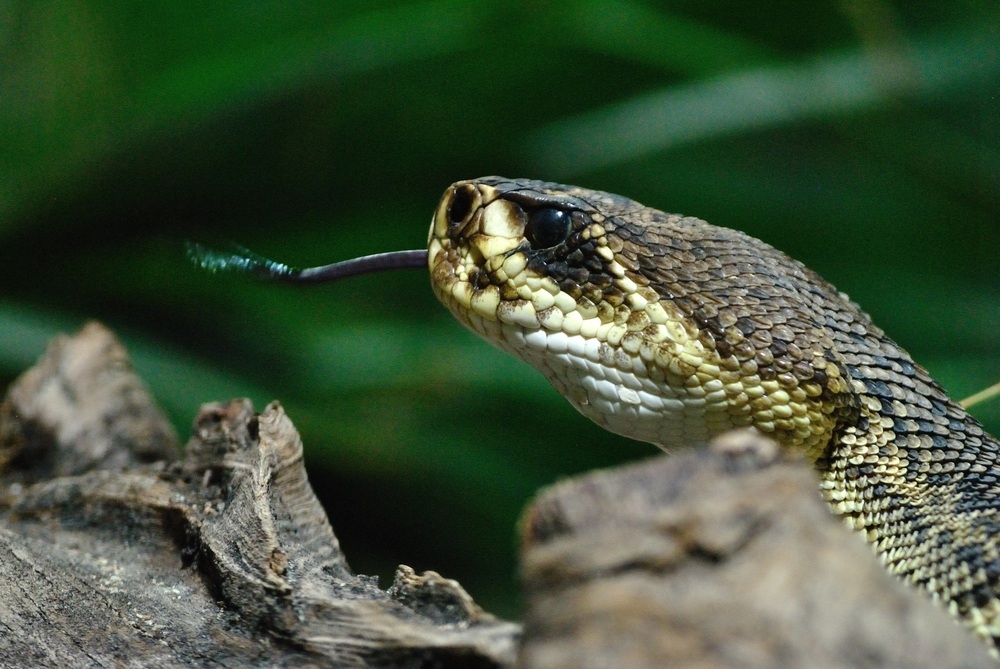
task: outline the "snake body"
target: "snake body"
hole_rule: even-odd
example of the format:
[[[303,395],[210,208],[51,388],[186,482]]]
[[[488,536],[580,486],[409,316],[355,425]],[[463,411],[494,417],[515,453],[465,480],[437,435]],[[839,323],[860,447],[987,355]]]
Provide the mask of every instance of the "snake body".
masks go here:
[[[846,296],[814,272],[758,239],[690,217],[664,213],[618,195],[539,181],[488,177],[455,183],[445,193],[430,225],[428,258],[434,292],[462,323],[494,344],[533,365],[582,413],[610,431],[667,448],[698,445],[731,428],[752,428],[773,438],[786,449],[802,452],[818,471],[821,491],[833,509],[866,537],[890,572],[926,591],[995,650],[1000,644],[1000,444]]]

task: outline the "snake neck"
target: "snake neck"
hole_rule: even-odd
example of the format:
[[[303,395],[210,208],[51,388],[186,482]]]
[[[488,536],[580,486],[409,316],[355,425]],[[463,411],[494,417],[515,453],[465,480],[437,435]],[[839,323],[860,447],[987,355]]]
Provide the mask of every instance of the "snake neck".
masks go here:
[[[816,462],[821,478],[821,490],[832,508],[865,536],[890,572],[926,591],[945,606],[978,636],[991,645],[995,656],[1000,642],[1000,554],[996,541],[1000,534],[1000,443],[958,404],[950,399],[918,366],[907,363],[914,371],[905,384],[877,379],[871,368],[849,370],[857,389],[858,412],[852,421],[841,425],[833,432],[828,451]]]

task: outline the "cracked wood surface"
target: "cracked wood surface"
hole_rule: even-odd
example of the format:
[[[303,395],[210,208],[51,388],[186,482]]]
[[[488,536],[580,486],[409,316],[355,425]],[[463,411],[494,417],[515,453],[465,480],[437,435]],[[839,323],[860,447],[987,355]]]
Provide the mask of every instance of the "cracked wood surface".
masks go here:
[[[75,336],[56,338],[41,361],[13,384],[0,408],[0,666],[188,667],[195,666],[462,667],[578,668],[597,667],[995,667],[985,650],[936,608],[886,575],[868,548],[829,514],[817,491],[815,476],[802,463],[783,461],[772,443],[747,434],[730,434],[708,450],[676,454],[564,481],[541,493],[522,521],[522,577],[526,603],[523,627],[485,613],[457,583],[432,572],[420,574],[401,564],[389,589],[379,589],[376,579],[353,573],[305,475],[302,440],[277,402],[257,414],[246,399],[203,406],[184,449],[131,368],[125,351],[108,330],[92,323]]]
[[[203,665],[381,667],[465,666],[496,667],[512,665],[519,627],[483,612],[457,583],[430,572],[419,574],[401,565],[389,591],[379,589],[376,579],[353,574],[307,480],[300,437],[277,402],[256,414],[247,399],[203,406],[183,457],[146,464],[134,454],[154,450],[168,458],[174,450],[162,427],[165,423],[127,367],[123,349],[106,329],[92,324],[74,338],[56,340],[43,362],[14,385],[2,410],[5,421],[0,452],[6,453],[0,534],[0,666],[125,666],[166,667]],[[93,442],[103,443],[100,456],[83,458],[78,449]],[[63,409],[57,412],[38,409],[52,396]],[[64,460],[88,460],[90,467],[64,466]],[[126,428],[107,418],[120,414],[130,423]],[[65,433],[88,435],[77,440],[60,440]]]

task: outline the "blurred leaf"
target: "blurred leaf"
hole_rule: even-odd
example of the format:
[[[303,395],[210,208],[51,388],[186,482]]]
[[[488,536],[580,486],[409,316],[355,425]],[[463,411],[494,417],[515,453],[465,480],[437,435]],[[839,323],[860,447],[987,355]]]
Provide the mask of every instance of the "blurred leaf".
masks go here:
[[[470,39],[491,15],[482,2],[445,0],[396,5],[341,17],[334,10],[315,23],[304,17],[292,22],[300,10],[294,5],[272,5],[265,20],[243,21],[247,7],[243,2],[208,13],[179,11],[165,17],[126,10],[103,16],[83,2],[50,2],[20,3],[23,14],[15,25],[13,41],[24,48],[7,54],[8,62],[0,73],[0,175],[0,234],[49,190],[83,187],[78,178],[86,176],[100,156],[143,135],[170,133],[239,105],[253,104],[320,80],[357,75],[373,69],[469,48]],[[151,47],[173,43],[194,47],[150,52]],[[133,32],[153,38],[145,45]],[[102,19],[118,22],[118,32]],[[440,21],[443,14],[454,20]]]
[[[766,45],[705,23],[630,0],[585,0],[567,3],[562,8],[562,33],[566,42],[598,53],[690,76],[715,74],[721,71],[746,68],[747,63],[764,63],[781,60]]]
[[[1000,47],[1000,35],[981,43],[970,33],[925,36],[904,53],[852,50],[847,53],[824,55],[810,61],[745,71],[683,86],[674,86],[614,103],[550,124],[533,135],[526,148],[539,172],[564,177],[600,169],[684,144],[748,131],[848,113],[858,113],[889,104],[901,97],[939,98],[960,89],[995,80],[1000,76],[1000,61],[994,57]]]

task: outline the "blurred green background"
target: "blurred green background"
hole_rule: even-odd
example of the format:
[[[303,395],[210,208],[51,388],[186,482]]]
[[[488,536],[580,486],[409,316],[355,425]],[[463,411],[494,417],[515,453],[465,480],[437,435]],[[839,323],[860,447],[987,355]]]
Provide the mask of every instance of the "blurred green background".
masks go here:
[[[373,252],[422,246],[437,198],[455,180],[489,174],[562,181],[628,195],[646,204],[748,231],[807,263],[851,296],[959,398],[1000,379],[1000,3],[979,1],[653,2],[607,0],[487,2],[481,0],[168,3],[29,0],[0,2],[0,377],[5,385],[42,353],[47,338],[97,318],[114,328],[130,347],[138,369],[185,438],[199,403],[249,395],[258,406],[279,397],[304,436],[309,473],[355,570],[388,578],[397,562],[459,578],[485,607],[508,616],[517,616],[516,519],[537,488],[574,473],[655,454],[653,448],[609,436],[578,415],[532,370],[473,338],[438,305],[420,271],[364,277],[336,286],[289,287],[197,272],[183,257],[183,239],[230,239],[289,264],[313,265]],[[1000,433],[1000,401],[973,410],[994,434]]]

